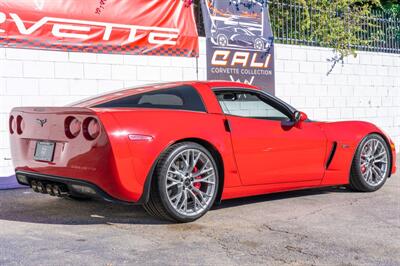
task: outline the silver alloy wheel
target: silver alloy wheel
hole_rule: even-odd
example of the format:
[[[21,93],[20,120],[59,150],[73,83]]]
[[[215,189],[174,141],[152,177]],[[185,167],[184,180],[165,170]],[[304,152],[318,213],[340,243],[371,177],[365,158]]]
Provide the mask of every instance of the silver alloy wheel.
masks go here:
[[[210,205],[214,195],[216,186],[216,177],[215,172],[216,170],[210,158],[203,152],[197,149],[187,149],[177,154],[173,159],[168,168],[165,186],[169,202],[178,213],[187,216],[194,216],[200,213]]]
[[[362,148],[360,156],[360,169],[363,177],[367,184],[371,186],[377,186],[381,184],[385,179],[388,169],[388,154],[383,143],[377,139],[371,139],[366,142]]]

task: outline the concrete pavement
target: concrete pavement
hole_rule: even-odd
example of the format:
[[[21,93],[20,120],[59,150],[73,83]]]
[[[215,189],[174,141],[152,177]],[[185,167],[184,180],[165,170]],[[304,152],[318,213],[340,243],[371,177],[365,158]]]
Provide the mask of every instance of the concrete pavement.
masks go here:
[[[151,265],[155,264],[172,265],[282,265],[400,265],[400,174],[391,177],[382,189],[374,193],[355,193],[339,188],[330,188],[283,193],[249,198],[225,201],[196,222],[188,224],[172,224],[149,217],[140,206],[122,206],[93,201],[77,202],[73,200],[61,199],[35,193],[27,189],[0,191],[0,265]]]

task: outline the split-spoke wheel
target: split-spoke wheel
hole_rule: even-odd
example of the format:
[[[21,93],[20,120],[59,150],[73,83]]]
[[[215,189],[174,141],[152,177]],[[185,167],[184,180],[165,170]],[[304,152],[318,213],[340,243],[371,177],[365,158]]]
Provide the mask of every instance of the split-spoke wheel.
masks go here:
[[[215,161],[209,151],[199,144],[190,142],[184,142],[171,146],[162,156],[158,164],[154,178],[154,183],[151,192],[149,202],[143,206],[150,214],[181,222],[188,222],[197,219],[206,213],[212,205],[215,199],[218,189],[218,173]]]
[[[357,150],[353,161],[350,182],[350,187],[357,191],[374,191],[380,188],[385,182],[388,176],[390,169],[390,153],[388,146],[382,137],[375,134],[371,134],[364,138]]]

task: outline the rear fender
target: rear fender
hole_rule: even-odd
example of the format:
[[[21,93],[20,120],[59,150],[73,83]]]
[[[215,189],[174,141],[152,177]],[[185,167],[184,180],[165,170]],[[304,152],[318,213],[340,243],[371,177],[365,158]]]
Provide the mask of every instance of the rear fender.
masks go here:
[[[149,109],[143,110],[134,109],[126,110],[114,108],[116,109],[108,109],[96,110],[107,132],[113,151],[118,173],[119,179],[125,190],[130,192],[133,201],[147,202],[148,196],[148,192],[150,188],[151,180],[160,155],[170,146],[182,140],[201,140],[211,145],[224,160],[223,166],[224,178],[224,186],[240,186],[241,183],[234,159],[230,135],[224,128],[224,115],[197,112],[170,110],[153,110]],[[150,140],[144,140],[130,139],[129,135],[137,135],[149,137]]]

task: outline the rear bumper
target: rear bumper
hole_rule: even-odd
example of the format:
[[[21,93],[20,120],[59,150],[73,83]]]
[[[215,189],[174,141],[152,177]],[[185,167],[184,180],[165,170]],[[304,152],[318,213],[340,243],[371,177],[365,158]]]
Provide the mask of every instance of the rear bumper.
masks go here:
[[[99,187],[92,183],[87,181],[69,178],[51,175],[30,172],[24,171],[16,171],[16,176],[18,183],[22,185],[30,186],[31,180],[40,181],[46,184],[56,184],[61,185],[66,188],[69,195],[76,196],[82,196],[99,199],[112,203],[124,204],[133,205],[138,204],[138,202],[130,202],[117,199],[111,196]]]

